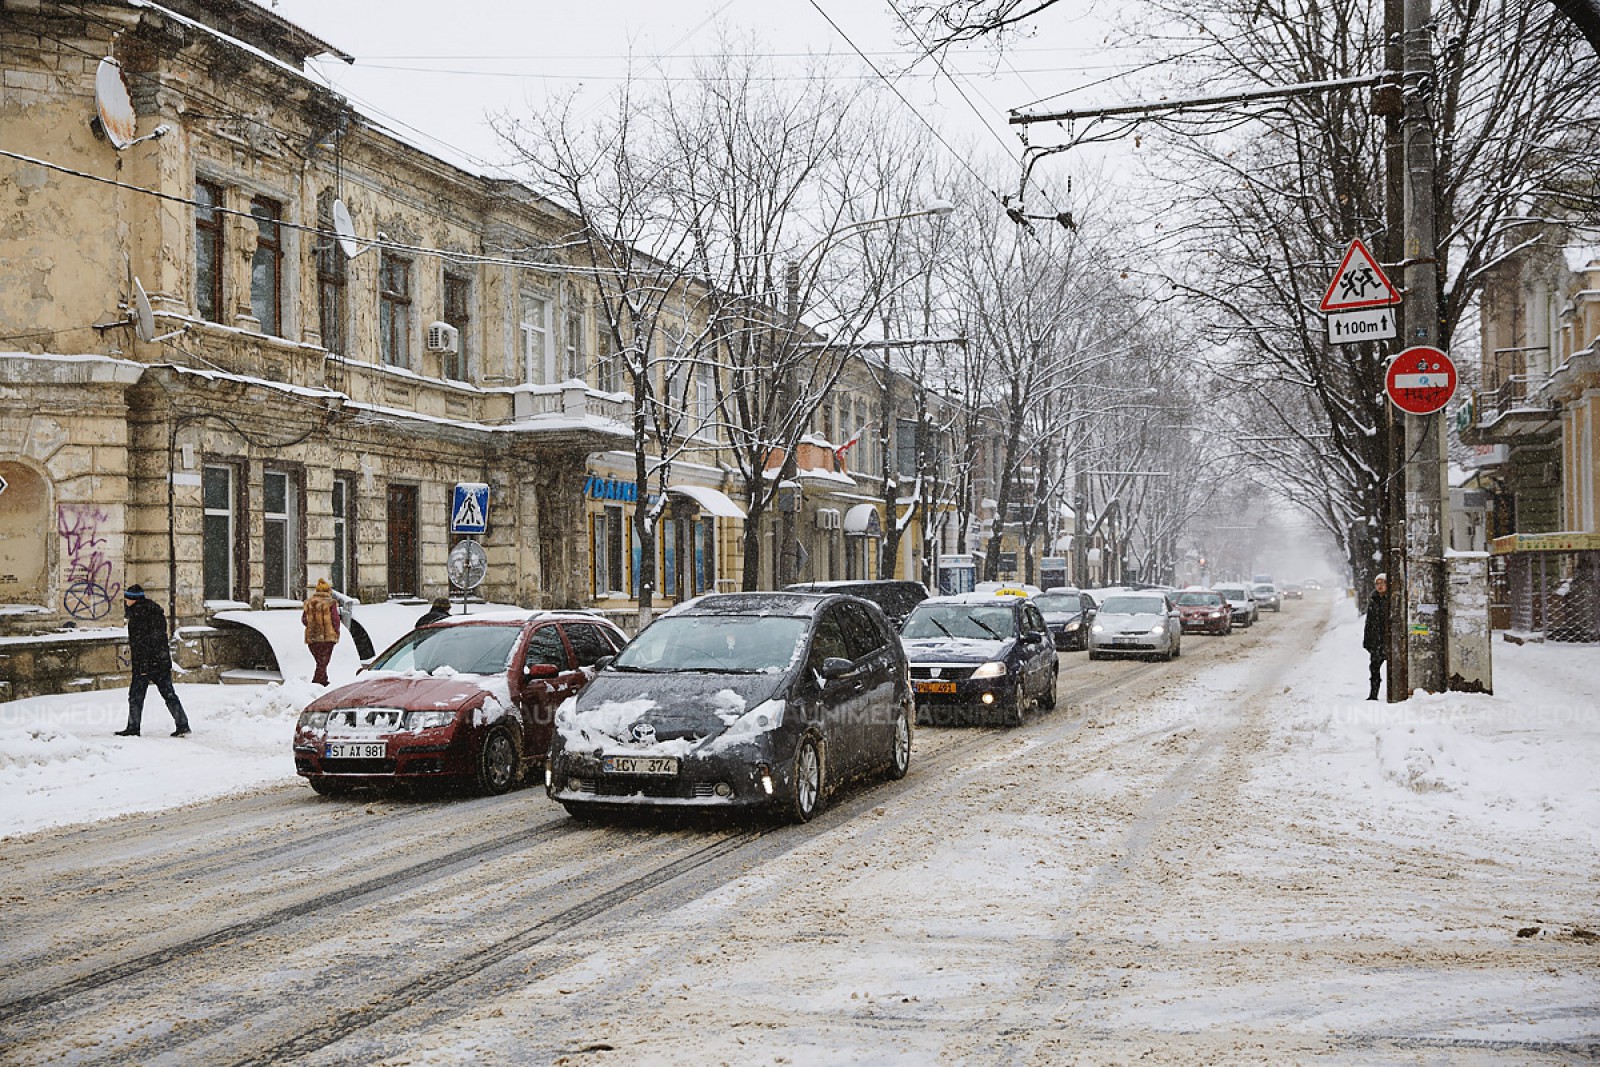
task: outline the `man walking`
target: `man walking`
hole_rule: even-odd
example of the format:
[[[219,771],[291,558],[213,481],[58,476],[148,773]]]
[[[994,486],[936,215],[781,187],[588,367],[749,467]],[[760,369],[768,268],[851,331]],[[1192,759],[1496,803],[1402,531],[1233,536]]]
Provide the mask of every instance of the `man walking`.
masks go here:
[[[327,670],[329,661],[339,637],[341,620],[339,605],[332,595],[331,585],[327,579],[319,579],[316,584],[315,593],[303,603],[302,622],[305,628],[304,639],[316,662],[312,683],[325,686],[329,684]]]
[[[117,736],[139,736],[144,701],[148,686],[153,683],[164,700],[175,724],[174,737],[184,737],[192,731],[171,679],[171,664],[168,629],[164,613],[160,606],[146,596],[141,586],[135,583],[125,588],[124,595],[131,663],[128,722],[124,730],[115,732]]]
[[[1374,578],[1374,590],[1367,605],[1363,641],[1363,647],[1369,653],[1370,665],[1370,684],[1368,700],[1378,701],[1381,681],[1381,669],[1388,656],[1388,631],[1389,609],[1387,575],[1381,572]]]

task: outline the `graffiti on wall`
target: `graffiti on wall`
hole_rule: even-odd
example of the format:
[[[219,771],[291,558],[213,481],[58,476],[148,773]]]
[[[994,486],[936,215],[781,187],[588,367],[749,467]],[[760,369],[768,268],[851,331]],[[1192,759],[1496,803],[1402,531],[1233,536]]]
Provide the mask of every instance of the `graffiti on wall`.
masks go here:
[[[66,568],[62,606],[67,616],[84,621],[98,620],[110,612],[121,589],[120,583],[115,582],[113,561],[105,555],[106,538],[99,531],[111,516],[96,504],[64,504],[58,506],[58,532],[63,544],[63,558]]]

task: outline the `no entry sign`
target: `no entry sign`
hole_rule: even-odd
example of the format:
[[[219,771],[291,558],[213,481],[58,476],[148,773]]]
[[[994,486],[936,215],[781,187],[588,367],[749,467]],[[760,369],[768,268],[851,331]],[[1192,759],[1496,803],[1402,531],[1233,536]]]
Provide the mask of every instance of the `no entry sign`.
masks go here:
[[[1386,390],[1391,401],[1403,411],[1416,415],[1428,415],[1440,410],[1452,399],[1457,383],[1457,374],[1453,362],[1445,352],[1430,346],[1415,346],[1405,350],[1393,359],[1387,371]]]

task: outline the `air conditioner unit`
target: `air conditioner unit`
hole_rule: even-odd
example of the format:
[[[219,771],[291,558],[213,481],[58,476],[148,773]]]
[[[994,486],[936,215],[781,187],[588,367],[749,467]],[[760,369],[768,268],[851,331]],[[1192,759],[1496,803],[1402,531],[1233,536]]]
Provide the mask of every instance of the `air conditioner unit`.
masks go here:
[[[426,331],[426,347],[429,352],[453,353],[458,351],[459,343],[459,331],[453,326],[443,321],[436,321],[429,324]]]
[[[841,512],[837,509],[825,508],[818,511],[816,517],[818,527],[822,529],[835,530],[841,528],[842,522]]]

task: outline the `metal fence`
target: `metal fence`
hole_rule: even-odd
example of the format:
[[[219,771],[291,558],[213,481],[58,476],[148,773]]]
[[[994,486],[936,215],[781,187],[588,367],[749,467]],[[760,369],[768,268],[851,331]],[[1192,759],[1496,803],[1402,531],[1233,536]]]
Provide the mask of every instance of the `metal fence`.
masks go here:
[[[1600,550],[1569,550],[1565,551],[1516,551],[1502,555],[1504,587],[1511,631],[1538,640],[1574,643],[1600,642]]]

